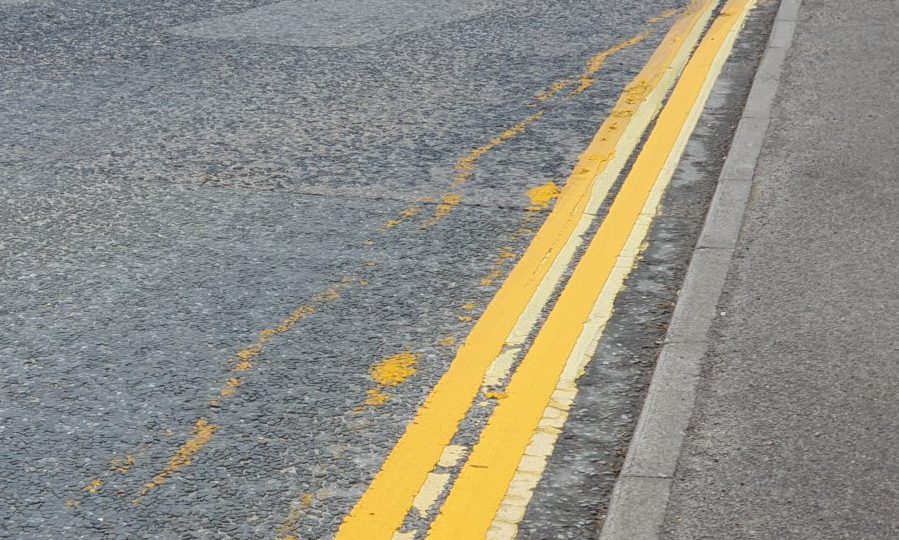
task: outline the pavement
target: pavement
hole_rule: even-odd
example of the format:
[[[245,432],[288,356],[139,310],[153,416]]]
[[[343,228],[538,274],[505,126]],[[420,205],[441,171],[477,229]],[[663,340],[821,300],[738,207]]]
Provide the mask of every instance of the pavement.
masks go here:
[[[701,363],[694,408],[674,474],[662,528],[639,538],[691,539],[752,538],[829,539],[844,538],[889,539],[899,537],[899,462],[896,451],[899,440],[899,379],[895,319],[899,303],[899,280],[896,212],[899,194],[896,178],[898,134],[893,113],[899,105],[893,86],[899,74],[899,43],[895,39],[899,6],[894,2],[866,1],[852,4],[824,0],[802,2],[795,20],[793,43],[786,58],[752,183],[745,216],[708,339],[709,349]]]

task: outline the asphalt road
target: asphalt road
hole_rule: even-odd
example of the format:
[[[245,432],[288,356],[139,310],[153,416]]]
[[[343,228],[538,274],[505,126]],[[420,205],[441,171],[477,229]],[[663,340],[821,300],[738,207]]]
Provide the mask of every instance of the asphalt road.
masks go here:
[[[658,44],[684,0],[620,1],[413,2],[402,0],[178,3],[25,0],[0,2],[0,258],[0,477],[0,538],[329,538],[358,499],[518,255],[523,252],[548,210],[527,193],[551,181],[560,185],[618,97]],[[657,250],[656,288],[635,295],[656,300],[639,321],[656,329],[622,341],[641,350],[640,368],[621,377],[622,413],[610,421],[616,432],[602,434],[612,454],[628,429],[667,314],[684,264],[711,188],[705,185],[679,202],[688,211]],[[596,528],[599,503],[592,498],[568,519],[570,538]],[[552,483],[534,505],[565,521],[550,502],[568,488]],[[589,59],[642,33],[592,74]],[[546,539],[545,516],[537,512],[529,537]],[[613,474],[611,457],[594,475]]]

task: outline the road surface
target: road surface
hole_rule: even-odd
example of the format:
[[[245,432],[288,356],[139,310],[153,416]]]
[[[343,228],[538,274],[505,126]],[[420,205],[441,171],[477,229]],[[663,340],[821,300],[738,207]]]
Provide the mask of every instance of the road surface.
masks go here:
[[[3,538],[421,538],[425,537],[584,538],[595,533],[701,219],[773,5],[733,0],[723,9],[714,0],[530,1],[222,1],[198,3],[0,0],[0,126],[0,329],[0,468],[6,484],[0,495]],[[696,133],[691,129],[747,15],[747,25]],[[702,40],[707,62],[691,62],[692,46]],[[676,82],[685,98],[677,104],[663,101]]]

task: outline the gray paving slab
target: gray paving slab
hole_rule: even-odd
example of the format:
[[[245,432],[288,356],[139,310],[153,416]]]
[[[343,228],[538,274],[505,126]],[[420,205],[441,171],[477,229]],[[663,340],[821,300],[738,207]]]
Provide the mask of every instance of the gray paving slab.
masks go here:
[[[899,461],[896,457],[899,428],[899,368],[894,316],[899,306],[896,233],[899,190],[895,181],[899,135],[891,112],[899,106],[893,84],[899,74],[899,46],[895,39],[896,2],[856,2],[851,9],[837,1],[806,1],[798,12],[798,24],[756,174],[746,222],[712,331],[713,339],[697,391],[696,406],[674,481],[662,537],[673,539],[727,538],[806,539],[854,538],[887,539],[899,537]]]

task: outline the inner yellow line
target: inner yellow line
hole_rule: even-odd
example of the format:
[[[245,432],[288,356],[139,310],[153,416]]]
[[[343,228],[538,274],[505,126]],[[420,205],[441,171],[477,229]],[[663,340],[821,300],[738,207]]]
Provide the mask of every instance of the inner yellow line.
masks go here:
[[[738,29],[754,0],[730,0],[713,24],[691,59],[608,212],[531,347],[506,388],[507,397],[499,402],[428,533],[428,540],[446,540],[462,538],[483,538],[488,530],[572,351],[593,311],[595,305],[653,190],[674,153],[679,153],[695,122],[697,108],[701,109],[719,69],[730,50],[732,32]]]
[[[685,44],[685,39],[704,19],[714,0],[695,0],[665,38],[636,79],[626,90],[576,165],[551,213],[476,324],[450,365],[385,461],[380,471],[340,527],[336,538],[371,540],[391,537],[400,526],[414,499],[479,392],[485,373],[502,348],[517,320],[528,305],[536,290],[577,227],[588,204],[597,177],[614,156],[616,147],[633,114],[670,68]]]

